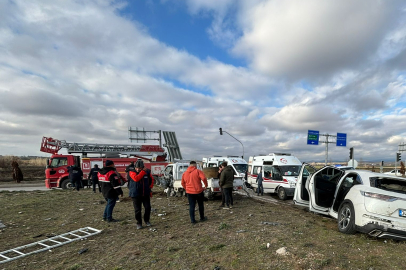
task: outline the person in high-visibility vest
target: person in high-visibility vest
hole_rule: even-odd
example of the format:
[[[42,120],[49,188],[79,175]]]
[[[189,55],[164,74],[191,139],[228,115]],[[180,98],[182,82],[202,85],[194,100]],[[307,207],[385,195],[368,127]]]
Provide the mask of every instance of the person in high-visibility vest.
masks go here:
[[[103,215],[103,220],[110,222],[115,222],[119,221],[112,217],[113,210],[119,195],[122,197],[123,196],[123,192],[121,188],[119,176],[114,166],[114,162],[110,160],[106,160],[105,165],[98,173],[98,178],[101,185],[102,193],[104,197],[107,202]]]

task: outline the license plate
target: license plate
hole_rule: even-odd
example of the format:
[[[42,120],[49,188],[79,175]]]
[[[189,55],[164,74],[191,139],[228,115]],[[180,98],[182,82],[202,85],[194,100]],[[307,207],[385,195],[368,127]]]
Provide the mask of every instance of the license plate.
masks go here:
[[[402,217],[406,217],[406,210],[399,209],[399,216]]]

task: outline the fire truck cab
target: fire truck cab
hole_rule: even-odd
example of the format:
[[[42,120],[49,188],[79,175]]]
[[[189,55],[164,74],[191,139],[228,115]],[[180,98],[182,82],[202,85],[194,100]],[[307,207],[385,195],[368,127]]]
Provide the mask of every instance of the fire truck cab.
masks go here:
[[[45,172],[45,184],[47,188],[56,187],[60,187],[64,189],[71,188],[71,183],[69,179],[68,167],[74,165],[80,167],[80,157],[72,155],[61,155],[55,154],[48,160],[47,165]],[[86,184],[88,183],[83,183]]]
[[[256,180],[259,172],[262,176],[263,182],[264,193],[276,193],[281,200],[286,200],[288,196],[293,196],[295,189],[298,176],[301,168],[301,163],[298,158],[287,153],[270,153],[269,155],[251,156],[248,163],[248,171],[247,182],[255,191],[258,187]]]

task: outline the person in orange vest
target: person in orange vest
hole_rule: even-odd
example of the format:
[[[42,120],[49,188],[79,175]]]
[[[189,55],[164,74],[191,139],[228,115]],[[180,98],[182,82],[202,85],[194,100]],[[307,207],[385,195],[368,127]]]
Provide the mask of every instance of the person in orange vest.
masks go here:
[[[152,189],[154,184],[154,180],[149,170],[144,170],[144,165],[143,161],[139,159],[135,164],[135,171],[128,171],[132,182],[128,186],[130,190],[129,195],[132,199],[135,213],[135,217],[137,224],[137,229],[142,229],[142,204],[145,210],[144,215],[144,221],[147,226],[152,226],[150,222],[151,205],[150,200],[152,196]]]
[[[181,185],[186,191],[188,197],[189,205],[189,213],[192,224],[196,224],[195,215],[195,207],[197,202],[199,209],[200,221],[205,221],[208,219],[204,215],[204,190],[207,188],[208,184],[207,180],[204,174],[201,170],[197,169],[197,165],[195,161],[191,161],[189,166],[187,170],[183,173],[182,178]],[[205,187],[202,186],[202,180]]]
[[[113,210],[119,195],[123,196],[123,192],[121,188],[119,176],[115,168],[114,162],[110,160],[106,160],[105,165],[98,173],[98,178],[101,185],[102,193],[104,197],[107,202],[103,215],[103,220],[110,222],[115,222],[119,221],[112,217]]]

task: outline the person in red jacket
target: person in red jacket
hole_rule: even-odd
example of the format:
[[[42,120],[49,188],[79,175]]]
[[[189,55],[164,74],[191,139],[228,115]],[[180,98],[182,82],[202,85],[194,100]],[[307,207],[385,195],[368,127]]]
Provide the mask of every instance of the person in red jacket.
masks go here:
[[[204,190],[207,188],[208,184],[207,180],[204,174],[201,170],[197,169],[197,165],[195,161],[191,161],[189,166],[187,170],[183,173],[182,178],[181,185],[186,191],[188,197],[189,205],[189,212],[192,225],[196,223],[195,216],[195,211],[196,201],[199,207],[200,221],[204,221],[208,219],[204,215]],[[204,184],[204,188],[202,185],[202,180]]]
[[[130,190],[129,195],[132,199],[135,212],[135,218],[137,222],[137,229],[142,229],[142,205],[144,205],[145,212],[144,213],[144,219],[146,226],[151,226],[150,219],[151,208],[150,197],[152,197],[152,190],[154,183],[154,181],[150,171],[148,170],[144,170],[144,165],[143,161],[139,159],[135,164],[135,171],[129,171],[129,175],[131,179],[129,185]]]

